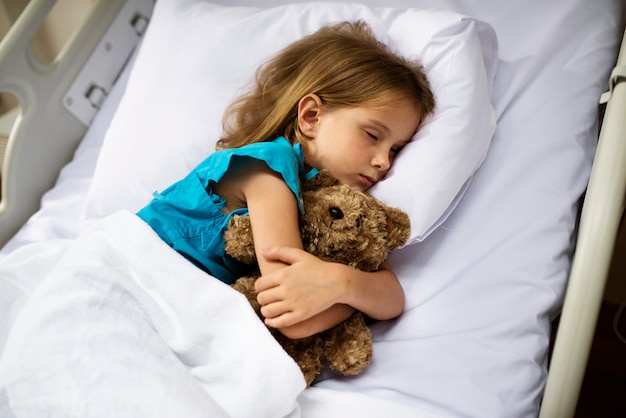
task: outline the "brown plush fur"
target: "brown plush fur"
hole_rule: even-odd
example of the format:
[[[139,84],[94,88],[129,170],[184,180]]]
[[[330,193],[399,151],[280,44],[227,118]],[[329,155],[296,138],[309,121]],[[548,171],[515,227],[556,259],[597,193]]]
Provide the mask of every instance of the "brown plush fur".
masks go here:
[[[303,196],[304,213],[301,219],[301,232],[304,249],[324,260],[343,263],[365,271],[375,271],[386,258],[389,252],[405,243],[409,235],[409,217],[399,209],[388,207],[373,197],[348,186],[339,184],[331,175],[324,171],[305,184]],[[357,375],[370,363],[372,355],[371,333],[361,312],[355,312],[350,318],[334,327],[321,333],[302,339],[289,339],[276,330],[270,328],[274,336],[286,351],[300,366],[308,386],[320,372],[323,362],[327,361],[330,367],[346,375]],[[234,216],[229,223],[225,236],[225,251],[242,262],[251,264],[256,262],[249,217]],[[241,278],[232,286],[247,297],[257,314],[262,318],[253,283],[259,274]]]

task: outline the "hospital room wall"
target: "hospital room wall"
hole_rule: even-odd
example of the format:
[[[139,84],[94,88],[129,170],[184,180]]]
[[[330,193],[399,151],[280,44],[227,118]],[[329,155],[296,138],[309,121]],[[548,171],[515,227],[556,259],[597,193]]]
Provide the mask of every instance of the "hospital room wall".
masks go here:
[[[33,40],[33,52],[39,59],[45,62],[52,62],[64,44],[78,24],[89,12],[91,8],[98,0],[58,0]],[[623,222],[619,232],[605,294],[605,299],[611,302],[621,302],[626,300],[626,222]],[[17,18],[30,0],[0,0],[0,40],[5,34],[11,25]],[[12,97],[0,94],[0,127],[3,114],[7,114],[16,104]],[[0,146],[3,133],[0,128]]]

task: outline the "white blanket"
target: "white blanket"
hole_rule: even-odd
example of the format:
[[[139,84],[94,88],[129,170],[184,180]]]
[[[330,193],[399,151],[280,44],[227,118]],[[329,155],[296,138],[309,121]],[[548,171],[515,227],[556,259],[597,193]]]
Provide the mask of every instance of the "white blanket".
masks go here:
[[[242,296],[220,281],[210,278],[168,247],[138,218],[129,212],[120,212],[94,225],[75,242],[46,277],[25,305],[13,326],[0,363],[0,381],[5,392],[0,396],[0,403],[8,400],[15,417],[64,416],[89,417],[156,416],[205,417],[285,416],[299,414],[296,399],[305,385],[298,367],[277,344]]]
[[[0,361],[0,416],[4,418],[71,417],[89,418],[94,417],[342,417],[348,411],[364,416],[435,417],[433,413],[393,401],[351,392],[312,388],[304,391],[305,383],[298,367],[276,342],[242,296],[223,283],[206,275],[170,248],[142,221],[130,212],[122,211],[97,222],[70,245],[66,242],[47,251],[42,243],[14,260],[3,260],[0,270],[0,284],[19,288],[18,283],[27,283],[22,296],[3,306],[14,306],[11,316],[15,317]],[[32,263],[33,252],[40,252],[42,263]],[[19,268],[26,256],[30,269]],[[37,274],[45,276],[39,285]]]

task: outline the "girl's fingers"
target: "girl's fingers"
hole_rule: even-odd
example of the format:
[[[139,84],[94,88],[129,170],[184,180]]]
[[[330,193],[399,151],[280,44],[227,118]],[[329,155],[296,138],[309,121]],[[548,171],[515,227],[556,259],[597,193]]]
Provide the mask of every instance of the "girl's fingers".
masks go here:
[[[283,306],[280,302],[275,302],[261,307],[261,313],[265,319],[271,319],[279,317],[290,313],[287,307]]]
[[[255,288],[258,294],[264,293],[265,292],[280,285],[281,281],[281,269],[260,277],[255,281]],[[265,304],[260,299],[259,303]],[[269,301],[264,302],[269,304]]]
[[[291,247],[271,247],[273,248],[263,249],[261,252],[264,257],[269,261],[279,261],[288,265],[291,265],[303,259],[303,253],[306,254],[303,250]]]
[[[290,274],[293,275],[287,267],[302,261],[309,254],[296,248],[288,247],[274,247],[272,248],[262,250],[261,254],[269,261],[277,261],[286,264],[286,268],[279,269],[272,272],[259,278],[255,281],[255,287],[258,293],[259,293],[277,286],[280,286],[283,281],[288,279]]]
[[[266,317],[264,321],[267,326],[274,328],[283,328],[292,326],[300,322],[293,313],[289,312],[282,315],[275,317],[270,318]]]
[[[284,299],[280,294],[276,286],[271,286],[266,289],[259,290],[257,286],[257,300],[260,304],[264,306],[273,303],[275,303]]]

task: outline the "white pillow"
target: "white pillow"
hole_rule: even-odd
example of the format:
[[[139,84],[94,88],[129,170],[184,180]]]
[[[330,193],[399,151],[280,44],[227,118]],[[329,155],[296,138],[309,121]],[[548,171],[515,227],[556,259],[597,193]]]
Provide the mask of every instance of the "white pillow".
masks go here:
[[[264,9],[221,6],[198,0],[159,0],[130,76],[128,86],[106,135],[84,209],[85,218],[99,218],[123,208],[135,211],[147,204],[155,190],[161,190],[184,176],[213,150],[221,132],[221,117],[227,105],[250,82],[257,67],[287,44],[329,23],[345,20],[364,19],[370,23],[378,38],[390,44],[401,54],[420,59],[426,70],[437,99],[436,114],[422,127],[415,140],[401,153],[387,179],[371,190],[376,197],[409,213],[411,220],[411,242],[422,240],[449,215],[485,156],[494,130],[490,93],[497,57],[495,34],[489,25],[451,12],[413,9],[375,8],[352,4],[309,3]]]

